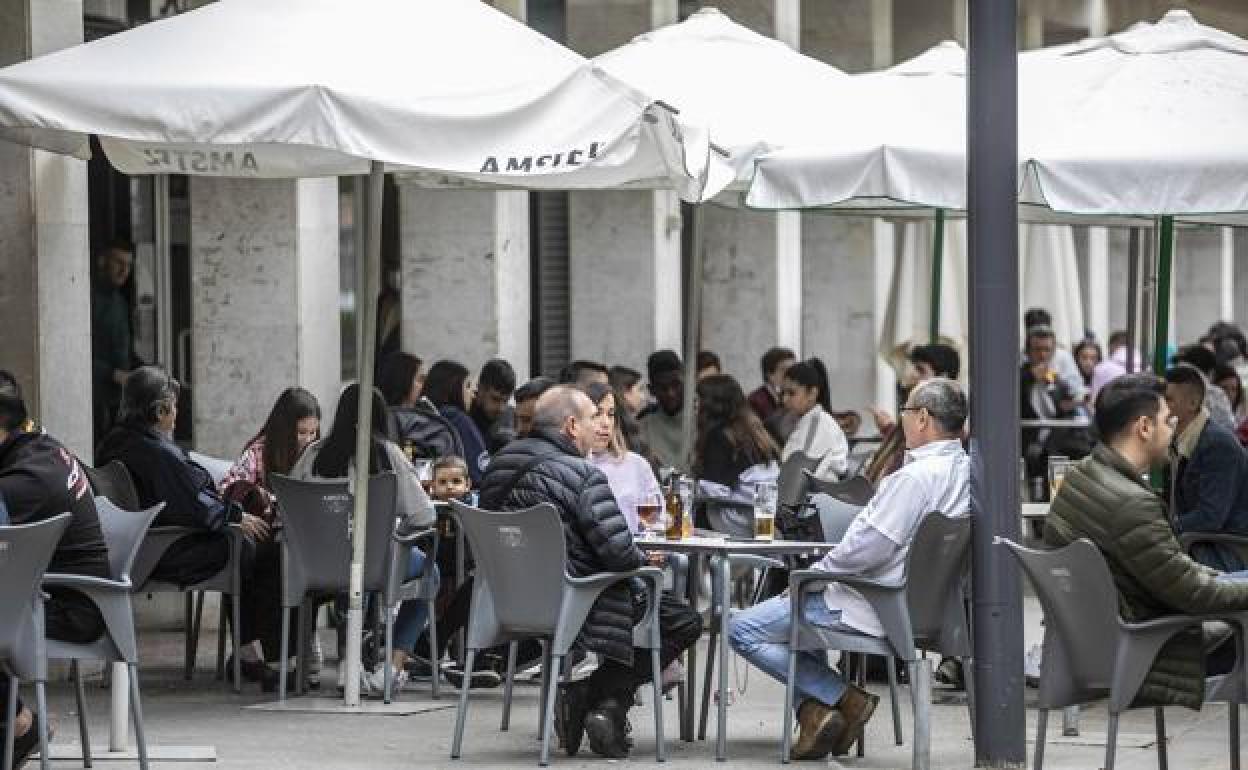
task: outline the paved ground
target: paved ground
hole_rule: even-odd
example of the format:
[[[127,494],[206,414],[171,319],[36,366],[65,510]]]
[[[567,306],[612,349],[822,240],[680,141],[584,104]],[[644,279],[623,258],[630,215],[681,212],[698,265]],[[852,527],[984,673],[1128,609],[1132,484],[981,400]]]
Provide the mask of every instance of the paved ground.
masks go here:
[[[286,714],[243,710],[243,706],[268,700],[253,685],[238,697],[212,679],[210,655],[216,644],[205,635],[196,681],[187,683],[180,678],[180,636],[149,633],[144,638],[143,686],[149,741],[154,746],[214,746],[220,770],[254,770],[280,768],[370,768],[452,767],[448,755],[454,717],[453,696],[449,691],[432,705],[426,688],[404,694],[404,700],[437,709],[409,716]],[[532,685],[517,688],[511,732],[498,732],[502,690],[474,692],[463,759],[454,765],[481,769],[536,766],[537,689]],[[782,689],[742,664],[736,674],[740,690],[729,712],[730,764],[750,767],[777,764]],[[1168,713],[1171,767],[1186,769],[1227,768],[1227,713],[1223,706],[1210,706],[1200,713],[1172,708]],[[974,765],[966,708],[938,690],[933,713],[933,768],[966,768]],[[1084,712],[1081,743],[1049,743],[1047,768],[1101,768],[1105,720],[1103,706]],[[869,727],[868,757],[827,764],[832,768],[908,768],[910,745],[894,746],[886,699]],[[1156,768],[1151,711],[1138,711],[1123,718],[1118,768]],[[711,741],[686,743],[675,740],[677,715],[674,701],[665,704],[671,768],[714,768],[712,718]],[[56,744],[77,741],[72,690],[63,682],[52,685],[51,710],[59,725]],[[654,765],[652,719],[648,704],[633,713],[638,742],[631,765]],[[97,681],[87,685],[94,744],[107,742],[108,693]],[[551,766],[601,767],[604,763],[584,754],[572,760],[556,754]],[[903,689],[902,707],[906,738],[910,735],[908,689]],[[209,764],[153,763],[156,768],[209,768]],[[97,768],[134,767],[133,763],[97,762]],[[1060,732],[1060,714],[1050,719],[1050,735]],[[54,762],[57,768],[80,767],[80,762]],[[1034,710],[1028,710],[1029,735],[1035,718]]]

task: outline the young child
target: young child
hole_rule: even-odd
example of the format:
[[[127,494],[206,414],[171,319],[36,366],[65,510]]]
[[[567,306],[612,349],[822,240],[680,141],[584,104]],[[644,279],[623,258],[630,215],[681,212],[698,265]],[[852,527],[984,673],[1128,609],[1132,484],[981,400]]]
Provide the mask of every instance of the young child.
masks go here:
[[[468,498],[472,491],[470,476],[466,462],[463,458],[456,455],[448,455],[438,459],[433,466],[433,475],[431,496],[435,500],[441,502],[447,502],[455,500],[472,503]]]

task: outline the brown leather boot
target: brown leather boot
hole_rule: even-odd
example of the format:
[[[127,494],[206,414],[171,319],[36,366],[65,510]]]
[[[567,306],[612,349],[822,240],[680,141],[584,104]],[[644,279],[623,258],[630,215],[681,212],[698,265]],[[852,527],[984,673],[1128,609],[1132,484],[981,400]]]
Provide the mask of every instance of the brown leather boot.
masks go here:
[[[879,697],[849,683],[847,689],[836,707],[845,720],[845,728],[831,748],[831,753],[835,756],[842,756],[848,753],[854,742],[860,735],[865,725],[871,717],[879,701]]]
[[[791,747],[790,758],[794,760],[822,759],[826,757],[834,743],[839,739],[845,728],[844,718],[840,711],[813,698],[802,700],[798,710],[798,723],[800,731],[796,743]]]

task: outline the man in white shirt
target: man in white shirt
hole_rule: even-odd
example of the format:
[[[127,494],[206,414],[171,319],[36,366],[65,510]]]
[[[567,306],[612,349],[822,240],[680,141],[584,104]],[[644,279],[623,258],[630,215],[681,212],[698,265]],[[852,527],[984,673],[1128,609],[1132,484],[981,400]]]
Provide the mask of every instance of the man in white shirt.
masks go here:
[[[851,524],[841,542],[815,566],[819,569],[868,577],[886,582],[901,580],[908,552],[923,517],[934,510],[952,518],[969,514],[969,461],[960,440],[968,412],[966,395],[958,383],[947,379],[934,379],[916,385],[900,415],[908,450],[906,464],[883,480],[877,493]],[[795,685],[801,699],[798,710],[799,738],[792,750],[792,759],[813,759],[846,754],[860,730],[873,713],[879,698],[845,681],[839,673],[828,667],[820,654],[799,652]],[[772,677],[783,682],[787,674],[790,603],[788,595],[776,597],[732,616],[728,640],[736,652]],[[881,637],[884,631],[871,605],[855,590],[833,582],[821,593],[807,596],[804,614],[816,625]]]

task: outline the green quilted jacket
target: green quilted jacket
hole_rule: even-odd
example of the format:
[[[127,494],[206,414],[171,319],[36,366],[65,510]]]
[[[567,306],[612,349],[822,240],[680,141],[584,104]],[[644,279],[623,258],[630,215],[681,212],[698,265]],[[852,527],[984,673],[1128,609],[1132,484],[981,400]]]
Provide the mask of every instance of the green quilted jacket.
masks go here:
[[[1043,540],[1051,547],[1061,547],[1083,537],[1092,541],[1104,554],[1118,591],[1120,616],[1128,622],[1137,622],[1176,612],[1209,613],[1248,610],[1248,583],[1238,585],[1214,580],[1219,572],[1192,560],[1182,551],[1168,521],[1165,505],[1123,456],[1102,443],[1091,454],[1069,471],[1047,517]],[[1137,705],[1180,705],[1199,710],[1204,696],[1205,667],[1201,633],[1195,628],[1172,639],[1159,654],[1136,699]]]

